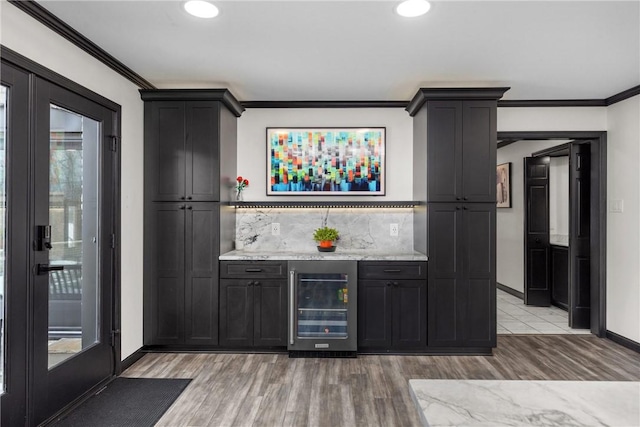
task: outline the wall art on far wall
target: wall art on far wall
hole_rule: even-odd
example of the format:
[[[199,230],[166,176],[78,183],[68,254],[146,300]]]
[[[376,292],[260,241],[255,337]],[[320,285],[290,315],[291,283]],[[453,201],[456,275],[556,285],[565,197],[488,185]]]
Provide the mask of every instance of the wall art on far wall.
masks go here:
[[[511,208],[511,197],[510,174],[510,167],[511,163],[505,163],[497,166],[497,208]]]
[[[374,128],[267,128],[268,153],[267,158],[267,195],[350,195],[385,195],[385,138],[386,128],[380,126]]]

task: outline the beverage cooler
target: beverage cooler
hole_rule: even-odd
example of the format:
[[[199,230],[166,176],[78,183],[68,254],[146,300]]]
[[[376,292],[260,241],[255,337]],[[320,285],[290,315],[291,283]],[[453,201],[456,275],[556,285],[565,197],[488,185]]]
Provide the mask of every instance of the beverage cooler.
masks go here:
[[[357,349],[357,261],[330,261],[292,261],[288,262],[289,278],[289,328],[288,349],[294,357],[296,351],[309,352],[333,352],[332,355],[354,356]],[[334,352],[347,352],[353,354],[340,354]]]

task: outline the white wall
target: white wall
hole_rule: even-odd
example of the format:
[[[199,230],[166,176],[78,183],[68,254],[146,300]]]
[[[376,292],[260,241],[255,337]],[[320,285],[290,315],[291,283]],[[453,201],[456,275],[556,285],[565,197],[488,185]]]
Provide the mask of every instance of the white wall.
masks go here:
[[[512,208],[497,208],[496,245],[496,261],[497,282],[520,292],[524,292],[524,196],[523,192],[524,178],[523,158],[530,156],[534,152],[566,143],[566,140],[544,140],[540,141],[522,141],[514,143],[497,150],[497,164],[511,162],[511,192]]]
[[[606,130],[607,122],[606,107],[555,107],[535,108],[521,107],[515,108],[498,108],[497,119],[497,127],[498,131],[601,131]]]
[[[125,358],[141,347],[143,342],[142,317],[142,271],[143,249],[142,245],[143,221],[143,105],[136,86],[121,76],[36,21],[4,0],[0,1],[0,43],[34,61],[109,99],[122,106],[122,191],[121,195],[122,211],[121,219],[122,295],[122,315],[121,319],[122,341],[122,358]]]
[[[608,130],[607,189],[609,205],[614,200],[623,200],[623,213],[607,212],[607,329],[635,341],[640,343],[640,171],[640,95],[608,107]]]
[[[412,119],[403,108],[384,108],[324,109],[247,109],[238,121],[238,173],[249,179],[251,184],[245,191],[245,201],[267,201],[266,190],[267,181],[266,162],[267,149],[266,134],[266,127],[386,127],[386,196],[362,196],[356,200],[412,200],[412,146],[413,136]],[[322,196],[322,200],[348,200],[343,196]],[[318,196],[298,196],[295,200],[318,200]],[[267,200],[291,200],[291,197],[271,196]]]

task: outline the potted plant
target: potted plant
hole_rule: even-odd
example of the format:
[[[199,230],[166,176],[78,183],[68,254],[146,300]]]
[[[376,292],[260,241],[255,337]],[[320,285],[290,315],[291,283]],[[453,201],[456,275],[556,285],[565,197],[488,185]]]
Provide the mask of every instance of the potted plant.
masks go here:
[[[338,230],[325,226],[320,228],[319,228],[314,231],[313,239],[319,243],[318,249],[323,248],[327,250],[335,249],[333,242],[337,240],[339,236]]]

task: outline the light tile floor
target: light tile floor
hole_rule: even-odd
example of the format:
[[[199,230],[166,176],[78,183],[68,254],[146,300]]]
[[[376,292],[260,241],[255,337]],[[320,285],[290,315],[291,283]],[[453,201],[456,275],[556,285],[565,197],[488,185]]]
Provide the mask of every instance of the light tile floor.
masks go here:
[[[590,334],[590,331],[586,329],[571,329],[568,325],[568,312],[554,306],[546,307],[534,307],[526,306],[522,300],[499,289],[497,291],[497,334]]]

